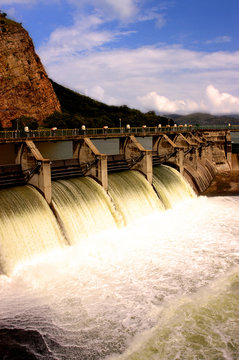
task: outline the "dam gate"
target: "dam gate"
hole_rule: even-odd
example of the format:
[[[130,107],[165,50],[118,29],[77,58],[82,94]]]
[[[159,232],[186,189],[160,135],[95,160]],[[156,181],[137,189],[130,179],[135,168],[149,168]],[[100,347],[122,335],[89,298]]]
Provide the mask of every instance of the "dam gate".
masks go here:
[[[83,176],[90,176],[103,186],[106,191],[108,190],[108,173],[126,170],[135,170],[141,172],[152,185],[153,167],[158,165],[165,164],[175,168],[183,175],[198,194],[202,193],[207,189],[215,175],[221,172],[230,171],[236,162],[233,156],[230,130],[194,130],[188,129],[184,130],[172,128],[165,131],[152,131],[137,133],[127,131],[111,134],[107,132],[100,134],[79,134],[75,132],[66,136],[52,133],[48,136],[41,136],[9,137],[0,139],[0,188],[21,185],[30,184],[37,188],[44,196],[48,203],[51,203],[51,187],[52,181]],[[56,156],[56,152],[63,146],[68,146],[68,155]],[[109,141],[114,142],[117,147],[104,153],[104,149]],[[99,145],[101,140],[101,150]],[[147,142],[147,147],[143,144]]]

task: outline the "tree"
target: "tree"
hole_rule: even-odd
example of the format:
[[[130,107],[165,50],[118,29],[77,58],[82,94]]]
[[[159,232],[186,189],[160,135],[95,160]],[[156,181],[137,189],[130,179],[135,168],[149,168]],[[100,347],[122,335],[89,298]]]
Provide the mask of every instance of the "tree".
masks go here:
[[[12,123],[12,129],[15,130],[23,130],[26,126],[31,130],[36,130],[38,127],[38,122],[35,118],[26,116],[21,116],[18,118],[16,118],[11,121]]]
[[[71,127],[69,124],[71,120],[71,118],[70,114],[66,113],[55,112],[46,118],[45,118],[43,122],[44,126],[48,127],[49,128],[55,127],[60,128],[67,128]]]

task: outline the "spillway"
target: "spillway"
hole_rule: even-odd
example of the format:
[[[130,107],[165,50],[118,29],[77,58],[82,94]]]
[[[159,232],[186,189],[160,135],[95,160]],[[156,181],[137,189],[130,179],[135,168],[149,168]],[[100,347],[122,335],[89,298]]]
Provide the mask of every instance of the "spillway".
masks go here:
[[[109,195],[92,178],[78,178],[53,182],[53,203],[50,208],[40,193],[30,186],[17,187],[0,191],[1,208],[0,213],[0,261],[2,274],[0,278],[0,356],[11,359],[88,360],[129,360],[214,359],[237,359],[239,352],[238,296],[239,262],[238,219],[239,197],[197,198],[176,170],[165,166],[154,168],[153,186],[149,185],[143,175],[135,171],[109,174]]]
[[[161,198],[165,208],[171,208],[175,205],[189,198],[197,197],[190,186],[179,172],[175,169],[171,167],[164,165],[154,167],[153,173],[154,175],[153,180],[153,184],[156,191],[160,199]]]
[[[66,180],[61,180],[53,182],[53,204],[61,219],[66,232],[66,235],[71,245],[79,242],[83,239],[95,233],[120,226],[120,219],[117,218],[117,214],[109,198],[101,186],[95,181],[89,177]]]
[[[133,221],[138,219],[151,213],[163,210],[164,206],[151,186],[144,177],[143,175],[136,171],[125,171],[109,175],[109,193],[112,198],[115,205],[122,217],[124,224],[128,224]]]
[[[56,220],[48,205],[40,193],[31,186],[24,186],[10,189],[4,189],[0,191],[0,201],[1,205],[0,210],[0,266],[1,272],[9,274],[13,271],[16,265],[19,266],[33,257],[48,252],[56,247],[61,247],[65,245],[65,240],[61,233]]]

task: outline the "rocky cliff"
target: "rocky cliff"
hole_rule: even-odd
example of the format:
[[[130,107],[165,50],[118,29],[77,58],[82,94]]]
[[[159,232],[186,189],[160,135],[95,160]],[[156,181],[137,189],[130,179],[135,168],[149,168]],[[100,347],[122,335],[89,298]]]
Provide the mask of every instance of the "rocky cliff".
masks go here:
[[[20,24],[6,18],[5,14],[0,14],[0,120],[3,127],[11,127],[11,120],[24,116],[32,117],[38,120],[40,125],[44,118],[56,111],[61,111],[59,102],[54,92],[52,85],[40,60],[35,51],[33,43],[28,33]]]

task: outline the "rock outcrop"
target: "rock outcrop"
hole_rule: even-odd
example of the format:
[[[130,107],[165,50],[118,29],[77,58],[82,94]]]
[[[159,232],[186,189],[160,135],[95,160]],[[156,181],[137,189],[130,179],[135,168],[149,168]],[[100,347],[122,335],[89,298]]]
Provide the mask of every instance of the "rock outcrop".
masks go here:
[[[46,72],[39,58],[35,52],[33,43],[27,31],[20,24],[6,18],[5,14],[0,13],[0,119],[1,123],[4,128],[11,127],[12,125],[11,121],[22,116],[33,117],[41,124],[44,118],[56,111],[61,111],[60,105]]]

